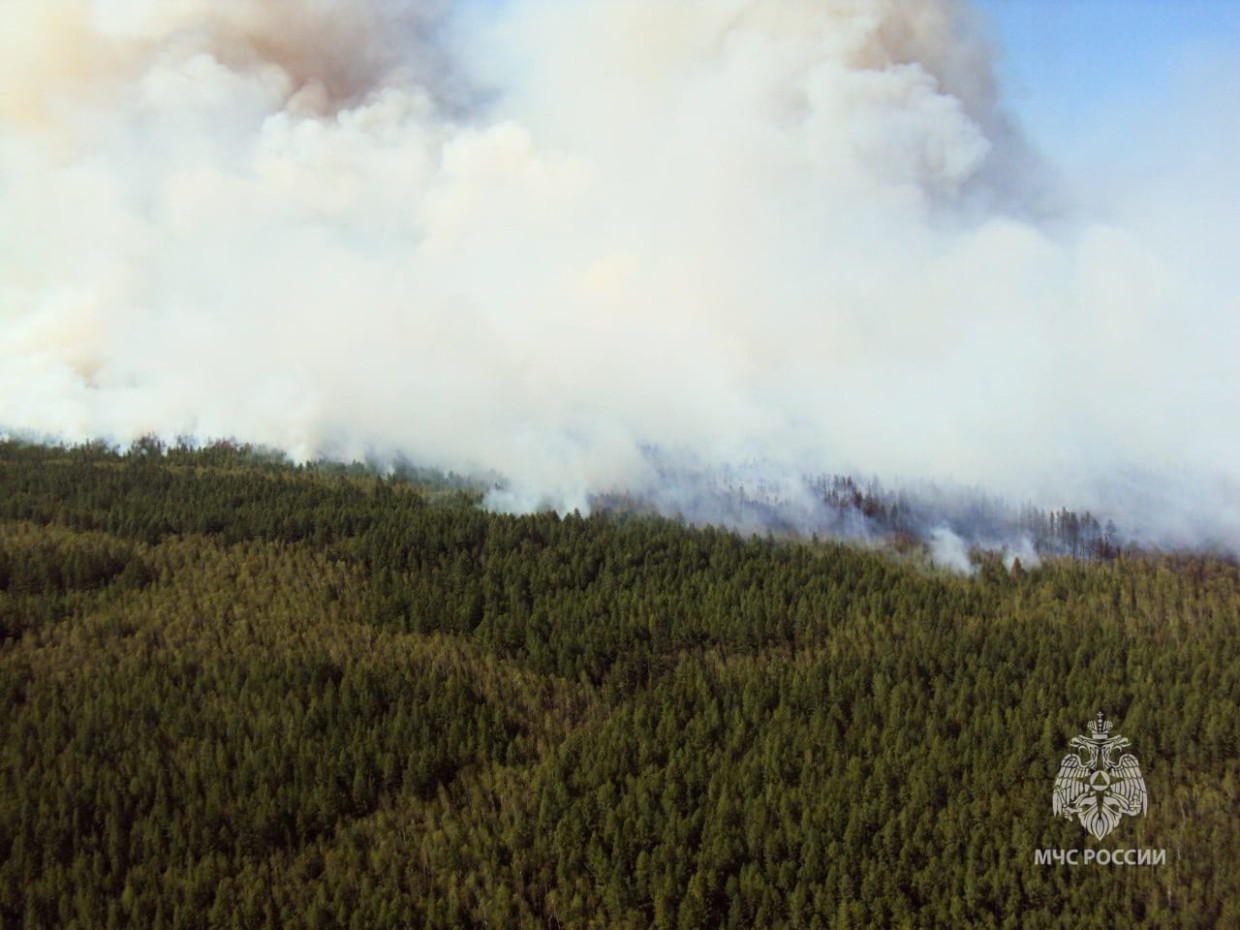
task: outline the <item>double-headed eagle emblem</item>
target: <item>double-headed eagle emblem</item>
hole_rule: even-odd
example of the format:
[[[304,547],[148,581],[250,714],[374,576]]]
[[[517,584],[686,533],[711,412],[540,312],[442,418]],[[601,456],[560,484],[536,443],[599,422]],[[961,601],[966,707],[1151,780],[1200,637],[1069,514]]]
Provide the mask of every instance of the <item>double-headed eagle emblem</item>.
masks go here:
[[[1068,744],[1074,750],[1063,758],[1055,782],[1053,800],[1053,813],[1071,820],[1075,817],[1088,832],[1099,840],[1116,827],[1124,815],[1144,814],[1147,806],[1147,790],[1135,755],[1125,753],[1115,760],[1113,755],[1131,744],[1126,737],[1109,735],[1113,725],[1099,712],[1096,719],[1088,725],[1089,734],[1073,737]]]

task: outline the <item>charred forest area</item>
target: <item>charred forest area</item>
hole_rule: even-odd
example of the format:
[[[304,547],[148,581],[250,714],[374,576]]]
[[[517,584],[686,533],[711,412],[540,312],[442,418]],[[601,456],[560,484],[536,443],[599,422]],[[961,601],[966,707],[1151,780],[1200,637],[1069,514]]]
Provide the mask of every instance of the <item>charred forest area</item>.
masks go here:
[[[1017,506],[976,489],[944,488],[932,484],[918,489],[885,486],[878,478],[862,479],[842,474],[799,475],[776,482],[745,482],[727,474],[671,473],[677,493],[599,493],[590,499],[595,510],[618,515],[662,515],[697,526],[720,526],[737,530],[744,535],[769,534],[788,539],[862,542],[906,553],[920,549],[924,554],[936,533],[948,532],[970,550],[970,560],[978,565],[989,555],[1001,556],[1009,568],[1022,556],[1035,561],[1045,556],[1109,560],[1124,554],[1138,555],[1158,548],[1157,544],[1123,532],[1112,518],[1063,508],[1049,509],[1029,503]],[[1223,547],[1206,546],[1211,555],[1224,559],[1235,557]]]
[[[890,546],[739,532],[654,515],[619,497],[589,516],[487,512],[479,488],[458,476],[321,463],[299,466],[247,445],[50,446],[3,440],[0,458],[0,928],[239,927],[999,928],[1222,927],[1240,925],[1240,569],[1226,556],[1141,550],[1091,514],[991,508],[1028,534],[1039,562],[1014,571],[999,552],[974,549],[972,575],[943,571],[925,556],[922,529],[939,518],[915,499],[831,476],[815,486],[823,511],[866,521]],[[1055,777],[1070,740],[1101,710],[1132,743],[1148,789],[1148,808],[1099,841],[1051,810]],[[1165,850],[1158,865],[1072,867],[1035,861],[1041,849]]]

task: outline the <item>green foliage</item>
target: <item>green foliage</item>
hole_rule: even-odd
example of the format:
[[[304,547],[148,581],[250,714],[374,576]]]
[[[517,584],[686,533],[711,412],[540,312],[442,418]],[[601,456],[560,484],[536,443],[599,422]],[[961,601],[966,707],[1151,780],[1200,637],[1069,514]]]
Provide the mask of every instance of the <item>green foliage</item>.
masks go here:
[[[223,443],[199,450],[145,440],[124,453],[97,445],[59,449],[0,442],[0,925],[19,927],[991,927],[1232,926],[1240,910],[1240,826],[1233,815],[1240,778],[1240,576],[1229,562],[1191,557],[1058,561],[1010,575],[992,558],[972,580],[933,574],[897,556],[834,545],[778,543],[649,518],[484,514],[464,483],[406,470],[385,479],[365,468],[295,467],[268,452]],[[1099,708],[1118,721],[1144,766],[1151,808],[1097,845],[1076,824],[1051,818],[1050,788],[1066,743]],[[1035,867],[1034,849],[1095,846],[1167,848],[1168,863],[1158,868]]]

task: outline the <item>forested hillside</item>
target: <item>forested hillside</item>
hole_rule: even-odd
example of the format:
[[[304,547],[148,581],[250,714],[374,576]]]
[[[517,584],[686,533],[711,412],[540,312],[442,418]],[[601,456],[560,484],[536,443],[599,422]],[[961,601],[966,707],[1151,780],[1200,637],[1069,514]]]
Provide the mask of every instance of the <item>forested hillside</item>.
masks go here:
[[[296,467],[246,448],[51,448],[4,441],[0,458],[0,927],[177,927],[1071,928],[1240,926],[1240,572],[1228,561],[1183,555],[1126,555],[1103,561],[1052,560],[1013,575],[991,556],[974,578],[940,573],[917,554],[755,538],[648,517],[487,514],[461,482],[424,475],[379,476],[359,467]],[[1131,741],[1149,790],[1149,807],[1099,842],[1052,812],[1052,784],[1069,741],[1101,709]],[[1035,865],[1037,849],[1166,849],[1163,866]]]

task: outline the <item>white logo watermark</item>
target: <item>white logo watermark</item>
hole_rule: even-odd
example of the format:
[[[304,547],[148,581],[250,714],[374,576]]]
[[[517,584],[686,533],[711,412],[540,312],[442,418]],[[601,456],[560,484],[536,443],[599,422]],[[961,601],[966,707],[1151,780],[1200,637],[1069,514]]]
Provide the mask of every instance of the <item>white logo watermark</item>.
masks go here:
[[[1066,865],[1071,866],[1095,864],[1113,866],[1157,866],[1166,864],[1166,849],[1132,849],[1113,850],[1101,849],[1040,849],[1034,851],[1034,865]]]
[[[1132,745],[1126,737],[1109,735],[1113,724],[1104,720],[1104,713],[1098,712],[1097,719],[1089,724],[1089,734],[1073,737],[1068,744],[1074,750],[1063,758],[1055,782],[1053,794],[1053,812],[1070,820],[1074,818],[1095,838],[1102,839],[1118,825],[1123,817],[1144,814],[1147,808],[1148,794],[1138,761],[1132,753],[1125,753],[1116,759],[1114,754]]]
[[[1148,793],[1136,756],[1130,753],[1116,754],[1132,745],[1126,737],[1111,734],[1112,725],[1100,711],[1095,721],[1090,722],[1087,733],[1072,738],[1068,743],[1073,751],[1062,758],[1053,788],[1052,809],[1055,816],[1078,820],[1083,828],[1097,840],[1104,838],[1120,823],[1123,817],[1147,813]],[[1166,849],[1126,849],[1040,849],[1034,851],[1034,865],[1058,865],[1157,866],[1166,864]]]

